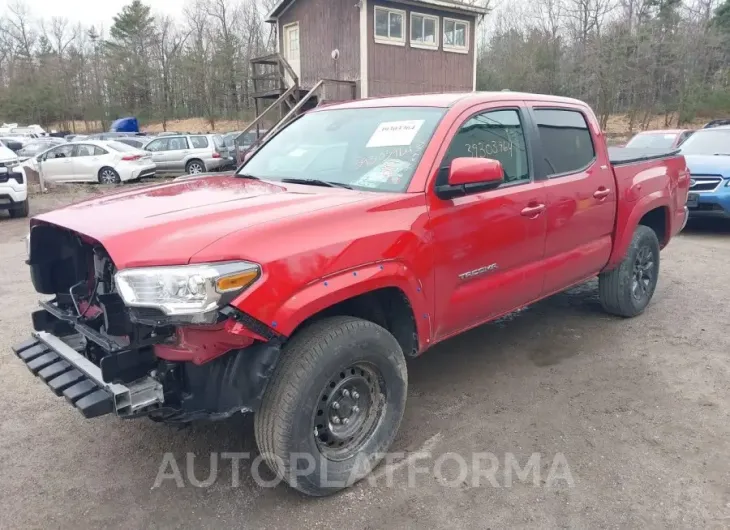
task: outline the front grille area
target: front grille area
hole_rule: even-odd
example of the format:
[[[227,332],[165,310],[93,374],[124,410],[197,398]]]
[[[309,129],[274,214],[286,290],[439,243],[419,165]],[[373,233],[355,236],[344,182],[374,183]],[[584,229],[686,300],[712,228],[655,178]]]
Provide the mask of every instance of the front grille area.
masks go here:
[[[691,175],[690,190],[691,192],[713,191],[721,184],[722,180],[721,176],[711,175]]]
[[[20,172],[11,172],[12,169],[18,166],[17,160],[14,162],[0,162],[0,168],[7,168],[7,172],[0,172],[0,183],[8,182],[11,178],[22,184],[24,180],[24,175]]]

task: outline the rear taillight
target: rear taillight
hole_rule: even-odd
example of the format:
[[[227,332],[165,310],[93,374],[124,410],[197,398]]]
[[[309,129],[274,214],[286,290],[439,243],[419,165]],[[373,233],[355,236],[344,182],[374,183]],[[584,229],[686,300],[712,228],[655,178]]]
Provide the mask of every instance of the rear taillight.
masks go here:
[[[133,161],[141,159],[143,157],[140,155],[127,155],[121,158],[124,161]]]
[[[217,159],[217,158],[221,158],[221,154],[217,152],[214,152],[212,156],[212,158]]]

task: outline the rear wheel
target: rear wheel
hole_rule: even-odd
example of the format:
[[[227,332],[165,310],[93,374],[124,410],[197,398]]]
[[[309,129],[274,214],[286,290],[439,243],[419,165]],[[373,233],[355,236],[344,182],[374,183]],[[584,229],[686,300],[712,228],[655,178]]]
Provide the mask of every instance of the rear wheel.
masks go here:
[[[202,161],[198,160],[192,160],[187,163],[186,168],[186,172],[191,175],[200,174],[205,172],[205,167]]]
[[[639,225],[635,231],[630,246],[624,259],[616,269],[599,275],[599,297],[604,310],[612,314],[625,317],[632,317],[642,313],[649,303],[654,293],[658,281],[660,258],[659,242],[656,233],[647,226]]]
[[[284,349],[281,361],[273,376],[255,420],[256,438],[260,451],[270,468],[293,487],[306,494],[318,496],[330,494],[349,486],[366,476],[380,460],[394,439],[404,411],[407,391],[407,379],[405,359],[398,343],[388,331],[372,322],[350,317],[334,317],[317,321],[296,334]]]
[[[119,175],[113,168],[109,167],[104,167],[99,170],[98,179],[101,184],[116,184],[121,182]]]
[[[15,205],[9,210],[10,218],[26,218],[29,214],[29,201],[27,198],[22,202]]]

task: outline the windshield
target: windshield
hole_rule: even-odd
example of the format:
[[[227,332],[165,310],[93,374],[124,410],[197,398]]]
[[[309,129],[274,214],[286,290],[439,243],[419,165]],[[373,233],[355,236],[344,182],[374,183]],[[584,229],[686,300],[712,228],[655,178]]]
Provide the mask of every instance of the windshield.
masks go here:
[[[626,145],[627,148],[655,148],[659,149],[672,147],[677,136],[677,133],[658,133],[654,134],[640,134],[631,139]]]
[[[726,155],[730,155],[730,130],[705,129],[698,131],[682,144],[681,149],[682,154],[687,155],[715,155],[719,154]]]
[[[238,173],[270,180],[295,179],[315,179],[349,186],[356,189],[379,191],[405,191],[436,126],[445,112],[443,108],[407,107],[384,107],[380,108],[336,109],[308,113],[284,129],[258,150]]]
[[[60,144],[60,142],[32,142],[25,145],[19,152],[20,155],[25,156],[33,156],[42,152],[50,148]]]

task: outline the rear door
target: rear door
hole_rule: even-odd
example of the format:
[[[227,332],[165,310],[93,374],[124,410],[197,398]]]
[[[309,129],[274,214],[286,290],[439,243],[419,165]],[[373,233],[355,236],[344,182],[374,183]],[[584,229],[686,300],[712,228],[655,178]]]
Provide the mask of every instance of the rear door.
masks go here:
[[[74,153],[73,162],[77,180],[94,181],[98,181],[98,173],[103,164],[103,158],[107,151],[97,146],[90,144],[77,144]]]
[[[529,149],[532,127],[520,101],[511,106],[505,103],[480,106],[462,115],[454,127],[453,138],[440,163],[435,185],[447,184],[449,167],[453,158],[466,157],[492,158],[501,161],[505,172],[505,182],[497,189],[473,193],[447,200],[438,198],[433,190],[429,194],[429,209],[432,225],[435,273],[435,297],[442,302],[436,305],[435,324],[437,338],[443,338],[526,304],[538,297],[543,284],[542,258],[546,231],[545,198],[544,183],[536,180]]]
[[[608,261],[611,252],[616,206],[615,182],[612,169],[606,157],[605,151],[594,144],[594,138],[601,138],[596,119],[580,106],[543,107],[538,104],[533,105],[532,112],[538,131],[539,144],[536,148],[535,158],[540,160],[541,170],[547,177],[545,185],[547,201],[547,235],[545,243],[545,281],[542,295],[556,292],[599,272]]]

